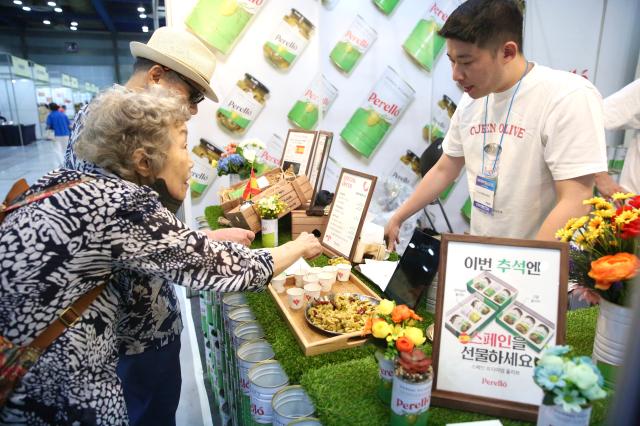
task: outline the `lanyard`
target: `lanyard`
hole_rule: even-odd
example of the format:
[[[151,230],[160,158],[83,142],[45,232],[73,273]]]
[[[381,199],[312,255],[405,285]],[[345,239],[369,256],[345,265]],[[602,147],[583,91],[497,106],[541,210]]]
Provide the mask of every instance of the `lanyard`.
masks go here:
[[[86,177],[79,178],[80,179],[62,183],[40,192],[32,194],[28,196],[20,195],[18,199],[14,200],[7,205],[3,204],[0,204],[0,213],[4,214],[29,204],[49,197],[68,188],[72,187],[85,182],[91,181],[94,178]]]
[[[501,133],[498,149],[494,161],[492,169],[492,177],[495,173],[495,170],[499,157],[501,154],[501,149],[503,142],[504,136],[507,126],[510,113],[513,103],[522,81],[528,70],[528,61],[526,61],[526,66],[524,71],[518,82],[509,104],[504,124],[503,131],[499,133]],[[486,139],[487,130],[488,108],[488,94],[485,98],[485,106],[484,129],[483,136],[482,159],[482,171],[484,171]]]

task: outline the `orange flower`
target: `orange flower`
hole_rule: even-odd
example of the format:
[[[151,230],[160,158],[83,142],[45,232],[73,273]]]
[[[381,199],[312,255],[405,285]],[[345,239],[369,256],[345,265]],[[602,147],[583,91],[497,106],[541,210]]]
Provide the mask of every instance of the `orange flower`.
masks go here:
[[[362,336],[367,335],[372,333],[372,329],[373,325],[374,324],[380,321],[384,321],[384,319],[377,317],[370,317],[366,319],[364,328],[362,332]]]
[[[614,282],[629,279],[635,276],[640,266],[640,260],[636,255],[624,252],[613,255],[608,255],[591,262],[591,269],[588,274],[592,278],[596,281],[595,288],[601,290],[608,290]]]
[[[405,320],[409,319],[413,319],[418,321],[422,321],[422,317],[418,316],[415,312],[406,305],[397,305],[391,313],[391,318],[394,323],[400,323]]]
[[[396,344],[396,348],[397,348],[399,352],[411,352],[413,349],[415,345],[414,344],[408,337],[402,336],[397,339]]]

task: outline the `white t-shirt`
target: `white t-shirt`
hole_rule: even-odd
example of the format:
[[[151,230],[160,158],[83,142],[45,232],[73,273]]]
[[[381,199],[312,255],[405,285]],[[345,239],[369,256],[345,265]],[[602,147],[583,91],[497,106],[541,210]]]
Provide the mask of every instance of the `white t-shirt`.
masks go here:
[[[631,129],[635,129],[631,138],[620,179],[620,185],[626,189],[636,193],[640,193],[640,78],[608,97],[604,101],[604,116],[605,128],[610,130]]]
[[[556,202],[554,180],[564,180],[607,170],[606,150],[602,112],[602,99],[596,88],[583,77],[535,64],[532,70],[524,77],[514,101],[504,135],[501,154],[496,167],[498,173],[493,215],[486,214],[473,206],[471,220],[471,235],[533,239]],[[476,178],[481,172],[482,162],[483,136],[486,130],[486,143],[499,143],[509,104],[515,89],[515,85],[507,91],[489,95],[487,123],[485,127],[485,98],[475,100],[464,94],[453,117],[443,145],[444,152],[451,157],[464,156],[470,192],[473,201]]]

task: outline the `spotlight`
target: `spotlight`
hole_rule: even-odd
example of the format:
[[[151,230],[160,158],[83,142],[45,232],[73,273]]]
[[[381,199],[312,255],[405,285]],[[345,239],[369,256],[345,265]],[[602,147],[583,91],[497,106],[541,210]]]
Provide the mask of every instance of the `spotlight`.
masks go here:
[[[72,26],[78,26],[78,23],[76,21],[72,21],[70,24]]]
[[[142,32],[147,33],[149,30],[148,26],[142,26]]]
[[[48,20],[43,20],[43,24],[48,25],[49,25],[52,23]]]
[[[50,1],[48,3],[47,1],[47,5],[51,7],[55,7],[57,6],[56,2]]]
[[[63,9],[62,11],[62,8],[58,7],[55,7],[54,10],[54,12],[58,13],[62,13]]]
[[[147,17],[148,16],[144,13],[142,13],[138,16],[142,19],[146,19]]]
[[[145,8],[141,6],[137,8],[137,11],[141,13],[144,13],[145,12]]]
[[[17,5],[21,5],[24,3],[20,0],[13,0],[13,3]]]
[[[27,6],[23,6],[22,9],[23,10],[27,12],[31,11],[31,7]]]
[[[77,31],[77,27],[73,26],[72,27],[71,25],[70,30],[75,31]]]

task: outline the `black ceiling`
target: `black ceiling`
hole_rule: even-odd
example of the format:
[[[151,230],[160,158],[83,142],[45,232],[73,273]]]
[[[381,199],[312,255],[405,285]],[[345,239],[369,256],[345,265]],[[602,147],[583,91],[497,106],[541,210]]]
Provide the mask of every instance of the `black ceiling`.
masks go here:
[[[50,0],[22,0],[22,5],[16,5],[13,0],[0,0],[0,28],[11,29],[53,29],[61,31],[70,31],[70,24],[74,21],[78,23],[78,31],[136,32],[142,32],[142,25],[148,26],[149,30],[153,32],[152,0],[52,0],[62,9],[62,13],[56,13],[53,6],[47,4]],[[147,19],[141,19],[137,7],[145,7]],[[164,13],[160,13],[160,26],[165,25]],[[23,6],[31,7],[31,11],[23,11]],[[159,1],[161,12],[165,1]],[[48,20],[52,23],[48,25],[43,24],[43,20]]]

